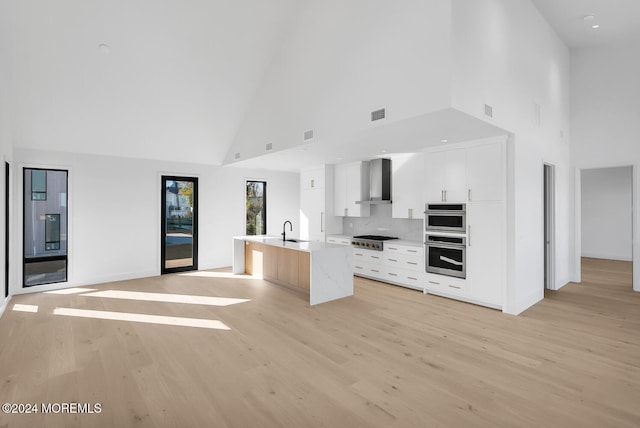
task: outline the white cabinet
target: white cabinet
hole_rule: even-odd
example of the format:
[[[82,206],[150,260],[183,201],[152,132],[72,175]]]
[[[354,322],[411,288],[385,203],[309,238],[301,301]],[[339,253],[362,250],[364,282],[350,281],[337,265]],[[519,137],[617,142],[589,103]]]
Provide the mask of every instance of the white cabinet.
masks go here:
[[[423,194],[424,158],[424,154],[411,154],[392,157],[392,218],[423,219],[424,205]]]
[[[333,206],[334,201],[333,194],[333,166],[326,166],[302,171],[300,175],[300,238],[304,240],[319,241],[324,241],[327,234],[337,234],[342,232],[342,219],[336,218],[333,214],[334,211]]]
[[[497,143],[491,143],[474,146],[470,146],[467,150],[468,201],[478,202],[489,201],[499,201],[503,200],[504,165],[504,149],[503,144]]]
[[[368,198],[369,180],[368,162],[356,162],[351,164],[336,165],[334,171],[334,216],[365,217],[370,216],[370,209],[369,205],[356,204],[356,201],[361,201]]]
[[[467,293],[470,298],[495,306],[503,306],[504,274],[504,204],[500,202],[469,203],[467,217],[467,251],[466,255],[467,271]]]
[[[356,275],[378,280],[422,291],[424,286],[423,282],[424,258],[423,248],[419,246],[384,243],[383,251],[378,251],[358,248],[354,248],[354,274]]]
[[[467,200],[467,168],[466,164],[467,154],[465,148],[449,149],[444,150],[439,148],[435,150],[430,150],[425,153],[424,171],[425,183],[424,192],[425,202],[463,202]]]
[[[351,241],[352,240],[347,237],[335,236],[327,236],[326,241],[328,243],[330,243],[340,245],[349,246],[351,245]]]
[[[325,167],[320,167],[302,171],[300,175],[301,189],[313,189],[318,188],[325,189]]]

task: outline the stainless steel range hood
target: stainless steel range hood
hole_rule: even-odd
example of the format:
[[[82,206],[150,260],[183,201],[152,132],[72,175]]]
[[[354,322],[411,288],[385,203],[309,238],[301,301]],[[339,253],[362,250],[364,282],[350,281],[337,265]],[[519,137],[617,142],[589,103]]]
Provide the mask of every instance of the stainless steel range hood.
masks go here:
[[[370,177],[369,200],[357,201],[356,204],[367,204],[371,205],[376,204],[388,204],[392,203],[391,198],[391,159],[380,159],[382,158],[369,161],[369,173]]]

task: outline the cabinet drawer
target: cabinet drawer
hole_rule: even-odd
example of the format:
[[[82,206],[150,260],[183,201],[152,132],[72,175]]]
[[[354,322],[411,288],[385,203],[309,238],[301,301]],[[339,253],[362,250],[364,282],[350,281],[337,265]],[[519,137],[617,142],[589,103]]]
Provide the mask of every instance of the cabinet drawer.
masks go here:
[[[335,244],[348,246],[351,245],[351,241],[350,240],[345,238],[327,237],[326,242],[329,243]]]
[[[384,259],[384,253],[381,251],[364,250],[360,249],[354,249],[354,261],[360,260],[364,263],[373,263],[380,264]]]
[[[387,268],[385,277],[388,281],[396,283],[410,287],[416,289],[423,290],[424,283],[421,272],[417,272],[409,270],[403,269],[399,269]]]
[[[368,263],[356,260],[354,262],[354,275],[365,276],[383,280],[386,279],[386,270],[382,266],[378,264]]]
[[[406,269],[418,272],[422,272],[422,266],[424,262],[421,257],[415,256],[408,256],[401,254],[386,253],[384,258],[384,262],[389,268],[400,269]]]
[[[421,259],[424,251],[423,247],[408,246],[395,244],[385,244],[384,251],[390,254],[401,254],[409,256],[415,256]]]
[[[440,292],[453,295],[457,295],[461,296],[466,294],[465,283],[454,279],[449,279],[445,276],[441,276],[428,275],[424,282],[425,292],[433,291]]]

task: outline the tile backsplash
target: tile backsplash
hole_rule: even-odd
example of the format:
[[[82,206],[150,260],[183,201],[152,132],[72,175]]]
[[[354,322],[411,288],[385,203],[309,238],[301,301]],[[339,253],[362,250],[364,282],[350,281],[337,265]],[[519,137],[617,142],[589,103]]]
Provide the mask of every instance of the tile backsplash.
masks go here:
[[[370,216],[361,218],[351,217],[343,217],[343,233],[350,236],[369,234],[395,236],[403,240],[421,241],[423,238],[423,219],[396,219],[392,218],[392,207],[390,203],[383,205],[371,205],[370,210]]]

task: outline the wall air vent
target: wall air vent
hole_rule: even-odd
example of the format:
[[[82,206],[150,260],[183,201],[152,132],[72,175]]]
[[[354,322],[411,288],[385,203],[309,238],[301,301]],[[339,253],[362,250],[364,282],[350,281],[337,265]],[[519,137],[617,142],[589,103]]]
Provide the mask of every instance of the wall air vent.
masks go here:
[[[303,141],[308,141],[313,140],[314,136],[314,130],[312,129],[304,132],[303,137]]]
[[[239,159],[240,157],[240,153],[238,152],[236,152],[234,156],[235,159]]]
[[[265,149],[266,151],[270,151],[274,148],[273,147],[272,143],[267,143]]]
[[[485,104],[484,107],[484,114],[489,117],[493,117],[493,109],[491,105]]]
[[[387,109],[383,108],[371,112],[371,120],[372,122],[380,120],[385,119],[386,115],[386,110]]]

